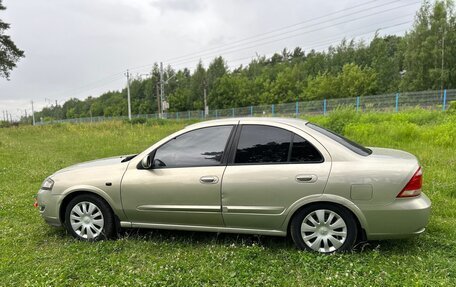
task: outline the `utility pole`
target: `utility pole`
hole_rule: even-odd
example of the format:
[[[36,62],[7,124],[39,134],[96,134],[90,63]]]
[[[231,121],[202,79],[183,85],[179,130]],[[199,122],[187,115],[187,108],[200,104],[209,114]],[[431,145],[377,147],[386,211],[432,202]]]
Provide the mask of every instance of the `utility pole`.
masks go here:
[[[128,116],[129,120],[133,119],[131,117],[131,108],[130,91],[130,76],[128,68],[127,71],[125,75],[126,75],[127,79],[127,89],[128,105]]]
[[[206,87],[204,87],[204,101],[205,113],[205,117],[207,117],[209,112],[209,109],[207,103],[207,94]]]
[[[444,57],[445,43],[445,39],[446,27],[447,23],[446,14],[445,15],[445,22],[443,27],[442,42],[442,50],[441,69],[441,94],[443,98],[444,88]],[[444,1],[445,8],[446,10],[446,1]]]
[[[209,108],[207,104],[207,82],[205,78],[204,80],[204,87],[203,91],[204,99],[204,114],[205,118],[207,117],[209,112]]]
[[[160,86],[158,82],[156,85],[156,91],[157,105],[158,113],[158,117],[161,118],[161,109],[160,105],[161,107],[160,98]]]
[[[5,112],[6,111],[2,110],[3,116],[3,121],[5,121]]]
[[[35,124],[35,120],[34,109],[34,105],[33,101],[31,101],[32,109],[32,123],[33,127]]]
[[[160,62],[160,93],[161,111],[161,118],[165,117],[164,116],[165,109],[165,105],[164,100],[165,102],[164,85],[164,77],[163,64],[164,63]]]

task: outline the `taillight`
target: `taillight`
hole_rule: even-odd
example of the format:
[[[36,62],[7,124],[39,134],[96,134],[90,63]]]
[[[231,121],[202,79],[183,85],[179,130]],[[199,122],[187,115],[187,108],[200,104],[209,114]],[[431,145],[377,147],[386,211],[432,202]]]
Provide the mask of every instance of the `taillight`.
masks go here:
[[[400,193],[399,193],[397,197],[400,198],[409,197],[413,197],[417,196],[421,194],[422,180],[422,170],[420,166],[419,168],[415,173],[411,179]]]

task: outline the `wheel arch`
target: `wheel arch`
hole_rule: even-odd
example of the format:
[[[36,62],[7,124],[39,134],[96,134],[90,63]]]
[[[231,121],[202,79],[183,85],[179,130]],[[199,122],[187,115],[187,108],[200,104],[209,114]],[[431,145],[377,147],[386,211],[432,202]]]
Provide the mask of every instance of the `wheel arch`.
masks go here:
[[[66,208],[70,201],[76,197],[80,195],[88,194],[93,195],[104,201],[110,209],[115,219],[117,226],[120,221],[113,207],[113,201],[105,192],[100,189],[87,186],[76,187],[71,189],[67,189],[64,193],[64,195],[61,199],[59,206],[59,218],[61,223],[64,224],[65,218],[65,214]]]
[[[330,195],[322,194],[324,195],[313,196],[306,198],[304,198],[298,201],[290,207],[287,216],[283,225],[283,229],[290,235],[290,225],[294,216],[302,209],[311,205],[318,204],[329,204],[339,206],[349,211],[352,215],[356,222],[359,229],[359,239],[364,240],[368,229],[367,223],[365,217],[360,209],[352,202],[342,197],[334,195]]]

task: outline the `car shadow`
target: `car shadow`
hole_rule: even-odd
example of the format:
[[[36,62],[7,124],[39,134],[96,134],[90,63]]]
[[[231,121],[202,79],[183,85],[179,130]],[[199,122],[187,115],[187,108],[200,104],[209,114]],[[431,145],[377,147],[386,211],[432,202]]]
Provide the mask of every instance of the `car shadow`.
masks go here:
[[[228,233],[205,232],[183,231],[169,230],[149,229],[134,228],[130,229],[125,229],[120,232],[119,238],[124,239],[144,240],[158,242],[173,242],[179,244],[196,246],[194,245],[214,245],[233,246],[231,245],[248,246],[257,245],[265,248],[284,249],[293,249],[295,248],[291,238],[283,237],[256,235]]]
[[[266,249],[275,250],[297,250],[290,236],[285,237],[258,235],[226,233],[203,232],[183,231],[133,228],[134,229],[123,229],[119,235],[119,238],[124,239],[142,240],[158,242],[173,243],[193,246],[198,245],[202,246],[209,245],[234,246],[232,245],[245,246],[250,246],[255,245],[260,246]],[[414,238],[409,239],[374,241],[366,241],[357,243],[350,253],[387,252],[400,254],[416,252],[414,241],[418,240]]]
[[[185,231],[133,228],[128,229],[122,229],[114,240],[138,240],[159,243],[186,245],[195,247],[200,246],[202,247],[211,245],[226,246],[259,246],[267,250],[281,251],[288,250],[297,250],[290,236],[285,237],[258,235],[227,233]],[[407,239],[359,242],[354,247],[352,251],[346,254],[357,254],[375,252],[386,252],[390,254],[412,254],[420,250],[416,241],[421,239],[418,237]],[[74,240],[68,232],[63,228],[57,228],[49,227],[47,230],[47,235],[63,240],[68,239]]]

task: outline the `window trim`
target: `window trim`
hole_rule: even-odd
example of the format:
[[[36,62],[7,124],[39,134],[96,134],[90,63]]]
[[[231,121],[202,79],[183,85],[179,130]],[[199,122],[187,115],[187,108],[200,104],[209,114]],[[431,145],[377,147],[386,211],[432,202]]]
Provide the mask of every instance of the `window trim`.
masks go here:
[[[227,151],[229,150],[235,130],[237,129],[238,124],[224,124],[222,125],[218,125],[202,127],[190,130],[186,132],[180,134],[170,139],[154,149],[147,155],[152,157],[152,161],[155,160],[156,151],[166,144],[179,137],[191,132],[207,128],[223,127],[227,127],[227,126],[232,128],[231,130],[224,148],[222,158],[219,164],[215,165],[194,165],[190,166],[168,167],[154,167],[149,170],[173,169],[189,168],[200,167],[211,167],[226,166]],[[136,169],[142,169],[140,161]]]
[[[314,144],[309,141],[304,137],[294,132],[284,128],[272,125],[266,124],[239,124],[236,129],[236,133],[231,147],[229,156],[227,166],[244,166],[253,165],[251,166],[260,165],[273,165],[306,164],[319,164],[325,162],[325,158],[321,152]],[[269,162],[247,163],[236,163],[235,158],[240,138],[241,133],[244,126],[256,126],[269,127],[281,129],[291,133],[291,140],[287,160],[286,162]],[[295,135],[297,135],[301,137],[309,143],[320,155],[322,160],[320,161],[292,162],[288,160],[291,158],[293,143]]]
[[[328,138],[347,149],[356,154],[361,156],[366,157],[372,154],[372,150],[360,144],[341,135],[333,131],[310,122],[305,125],[314,131]]]
[[[229,163],[231,158],[231,154],[233,151],[233,149],[235,153],[235,148],[234,144],[236,143],[236,137],[240,132],[241,126],[239,123],[235,125],[233,125],[233,128],[231,132],[225,148],[224,153],[222,157],[221,164],[225,165],[225,166]]]

